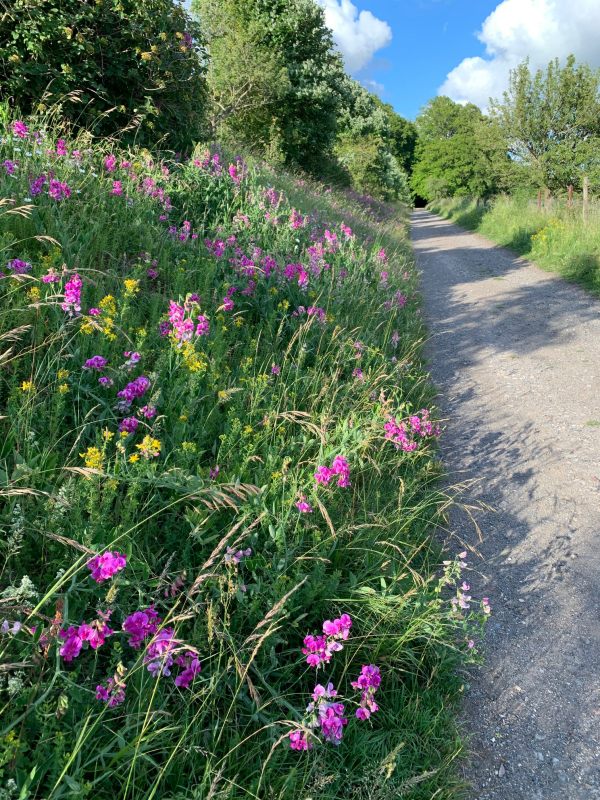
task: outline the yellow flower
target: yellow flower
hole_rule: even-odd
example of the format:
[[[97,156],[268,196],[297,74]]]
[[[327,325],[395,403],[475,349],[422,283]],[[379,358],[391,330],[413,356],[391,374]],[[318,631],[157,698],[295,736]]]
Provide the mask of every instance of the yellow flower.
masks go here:
[[[128,434],[129,433],[125,430],[123,430],[120,432],[120,436],[122,439],[127,438]]]
[[[103,455],[101,450],[96,447],[88,447],[85,453],[80,453],[80,457],[84,459],[86,467],[93,469],[101,470],[103,465]]]
[[[279,303],[277,307],[278,307],[278,309],[286,311],[289,307],[290,305],[289,300],[285,299]]]
[[[224,390],[220,390],[218,393],[218,399],[221,401],[225,401],[227,400],[229,396],[228,392]]]
[[[64,383],[60,383],[58,387],[58,392],[63,395],[69,392],[69,388],[68,384]]]
[[[23,381],[21,385],[21,390],[24,392],[31,392],[35,391],[35,385],[33,381]]]
[[[252,426],[248,425],[246,425],[243,430],[244,435],[249,435],[253,433],[253,430]]]
[[[194,348],[194,346],[189,342],[185,342],[182,347],[181,350],[184,362],[190,372],[195,373],[205,372],[208,366],[208,362],[202,353],[197,353]]]
[[[138,459],[140,458],[139,454],[135,453],[130,455],[128,460],[129,460],[130,463],[135,463],[140,460]]]
[[[115,434],[107,428],[104,428],[102,432],[102,437],[105,441],[109,442],[113,439]]]
[[[179,421],[184,422],[186,422],[188,419],[188,415],[186,414],[181,414],[179,417]]]
[[[243,318],[239,316],[235,318],[235,326],[239,328],[243,326],[244,322]]]
[[[80,331],[85,334],[89,335],[93,333],[96,326],[92,318],[88,316],[83,316],[81,320]]]
[[[64,380],[69,377],[69,371],[65,369],[62,369],[58,370],[57,375],[58,380]]]
[[[197,451],[197,447],[195,443],[194,442],[184,441],[181,445],[183,451],[189,453],[196,453]]]
[[[140,55],[141,59],[146,62],[151,60],[152,58],[152,53],[147,51],[146,52],[142,52]]]
[[[276,295],[278,294],[278,289],[275,287],[271,287],[270,292],[271,294]]]
[[[116,315],[117,309],[115,298],[111,295],[107,295],[101,299],[99,303],[99,307],[107,314],[110,316]]]
[[[139,292],[139,281],[134,279],[125,279],[124,282],[125,290],[125,294],[128,298],[132,296]]]
[[[136,447],[144,458],[148,459],[159,456],[161,448],[161,442],[149,435],[146,435],[141,443],[137,444]]]
[[[282,473],[278,471],[275,471],[271,473],[271,478],[274,480],[276,480],[282,477]]]
[[[36,286],[34,286],[29,289],[28,293],[28,297],[32,302],[36,302],[40,300],[41,294],[40,289]]]

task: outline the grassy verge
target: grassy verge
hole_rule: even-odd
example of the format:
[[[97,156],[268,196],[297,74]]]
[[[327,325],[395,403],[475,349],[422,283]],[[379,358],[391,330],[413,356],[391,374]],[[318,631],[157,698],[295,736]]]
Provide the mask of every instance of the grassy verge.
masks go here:
[[[475,231],[531,259],[544,269],[561,274],[565,278],[579,283],[596,293],[600,293],[600,218],[596,207],[592,207],[587,223],[583,222],[580,208],[567,209],[563,204],[554,206],[551,210],[539,210],[534,202],[501,196],[487,205],[465,198],[436,201],[429,206],[434,212],[453,220],[458,224]]]
[[[7,798],[200,799],[211,798],[455,798],[459,789],[455,763],[461,748],[454,721],[461,667],[470,657],[488,606],[464,599],[459,556],[443,566],[431,534],[449,504],[438,485],[435,411],[420,354],[423,330],[403,210],[348,196],[199,151],[189,161],[175,162],[57,137],[34,122],[5,131],[0,156],[2,274],[0,281],[0,522],[3,532],[0,584],[0,782]]]

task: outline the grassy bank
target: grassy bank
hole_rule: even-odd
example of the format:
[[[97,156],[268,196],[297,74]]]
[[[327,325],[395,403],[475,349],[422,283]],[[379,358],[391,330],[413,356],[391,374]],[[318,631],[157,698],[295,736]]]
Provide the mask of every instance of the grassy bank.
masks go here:
[[[600,294],[600,211],[596,205],[591,207],[587,222],[583,222],[580,204],[571,209],[567,208],[565,202],[556,200],[547,210],[539,210],[535,201],[505,197],[500,197],[486,204],[479,203],[467,198],[460,198],[436,201],[430,204],[431,210],[453,220],[458,224],[478,232],[501,245],[506,246],[531,259],[543,268],[560,274],[569,280],[575,281]]]
[[[424,334],[403,209],[337,193],[201,150],[182,163],[114,149],[110,144],[66,140],[35,123],[11,125],[0,143],[0,248],[0,522],[3,531],[0,582],[0,786],[6,798],[167,798],[173,800],[220,798],[456,798],[456,760],[461,748],[453,718],[462,665],[472,656],[488,606],[464,598],[460,557],[443,566],[431,535],[449,503],[438,487],[435,408],[420,354]]]

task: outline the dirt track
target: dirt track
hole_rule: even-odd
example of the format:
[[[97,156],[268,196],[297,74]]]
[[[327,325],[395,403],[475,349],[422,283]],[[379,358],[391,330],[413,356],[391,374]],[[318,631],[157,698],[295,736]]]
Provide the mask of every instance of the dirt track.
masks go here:
[[[421,209],[414,213],[412,233],[431,336],[429,347],[432,376],[440,391],[439,405],[449,421],[443,443],[444,458],[453,481],[478,480],[465,499],[484,501],[496,510],[477,515],[484,537],[481,543],[464,515],[458,513],[453,521],[454,532],[479,551],[481,576],[472,575],[472,591],[489,596],[494,610],[487,632],[485,667],[471,675],[463,715],[473,754],[465,772],[473,787],[469,800],[593,800],[600,797],[600,302],[582,290],[544,272],[491,243]]]

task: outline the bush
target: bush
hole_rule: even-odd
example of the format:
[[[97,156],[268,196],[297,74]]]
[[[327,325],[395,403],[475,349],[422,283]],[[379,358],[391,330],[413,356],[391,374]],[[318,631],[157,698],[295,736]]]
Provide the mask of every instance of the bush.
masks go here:
[[[58,104],[57,112],[77,126],[87,127],[97,136],[126,131],[126,139],[147,145],[163,140],[163,144],[174,149],[186,149],[203,136],[206,100],[204,48],[200,29],[175,0],[101,0],[87,3],[76,0],[15,0],[0,18],[0,77],[4,96],[24,112],[43,111]]]

